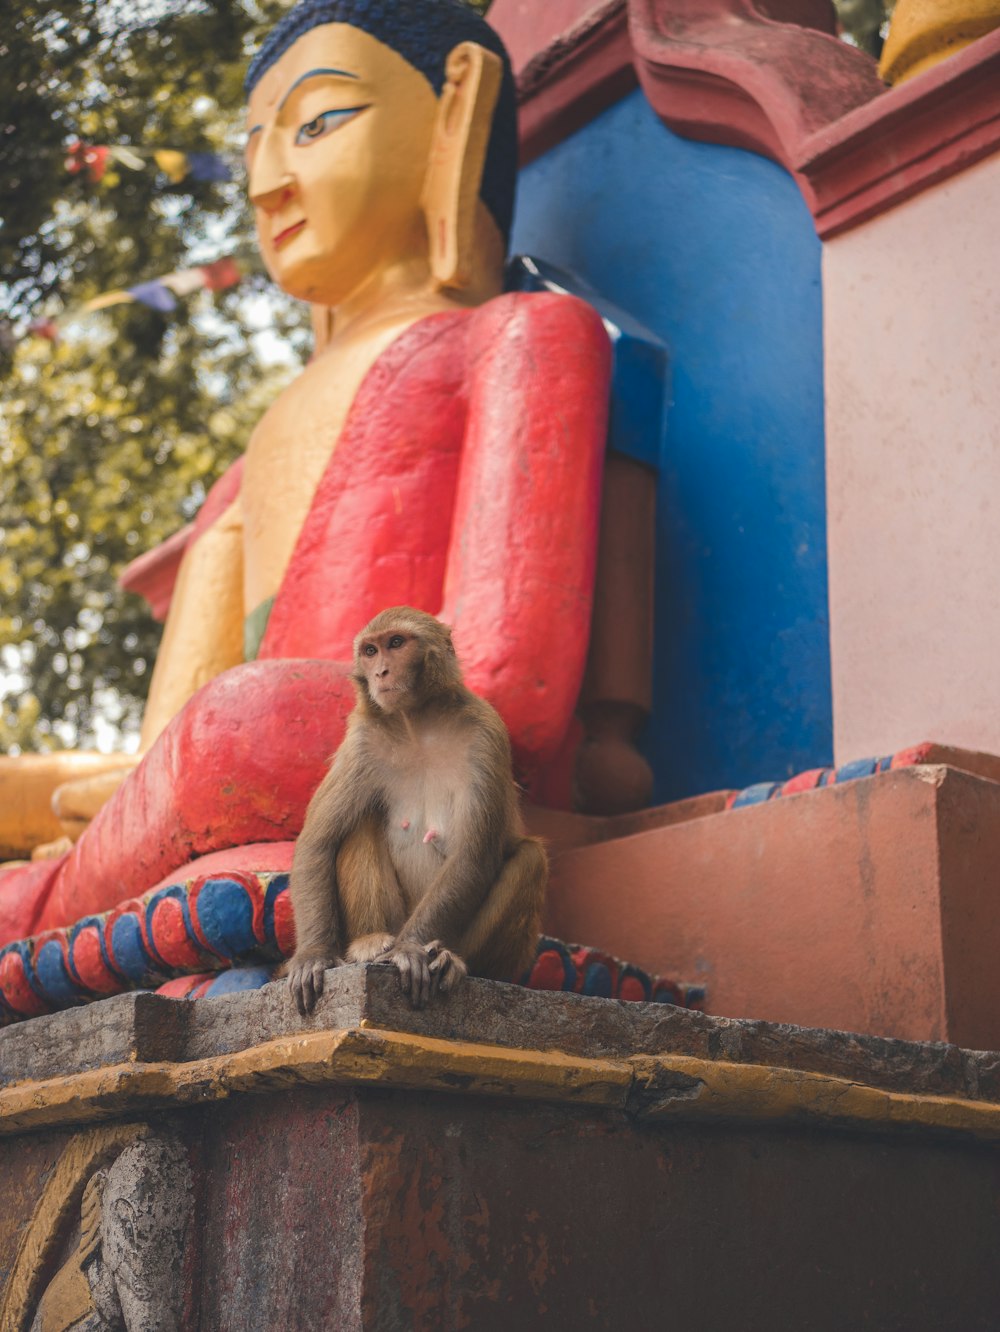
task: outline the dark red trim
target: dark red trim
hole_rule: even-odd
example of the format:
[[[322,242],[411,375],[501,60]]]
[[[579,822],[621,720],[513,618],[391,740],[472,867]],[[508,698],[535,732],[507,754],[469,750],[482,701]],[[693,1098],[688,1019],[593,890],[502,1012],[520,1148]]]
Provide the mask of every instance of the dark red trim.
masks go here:
[[[800,147],[797,169],[810,184],[817,230],[824,239],[837,235],[956,173],[1000,148],[1000,31],[995,31],[928,71],[904,83],[811,136]]]
[[[130,562],[119,574],[118,583],[125,590],[144,597],[149,604],[154,618],[161,621],[166,618],[183,555],[194,534],[194,524],[188,524],[159,545]]]
[[[651,106],[670,127],[687,136],[750,148],[778,161],[794,172],[799,147],[804,138],[878,95],[883,89],[871,59],[840,41],[828,31],[801,24],[813,15],[808,8],[786,4],[779,12],[787,16],[798,12],[799,22],[780,21],[766,15],[763,0],[629,0],[630,24],[636,69]],[[765,7],[774,14],[774,3]]]
[[[606,0],[530,59],[518,76],[521,158],[522,165],[530,162],[582,127],[637,86],[628,31],[626,0]]]
[[[936,67],[890,91],[878,80],[873,61],[832,36],[828,0],[609,0],[588,6],[580,0],[583,18],[530,59],[519,75],[522,125],[522,161],[529,162],[578,129],[635,86],[636,74],[652,107],[669,128],[687,137],[751,149],[780,163],[796,178],[823,238],[837,235],[1000,148],[1000,31],[986,36]],[[517,6],[518,36],[524,48],[522,6]]]

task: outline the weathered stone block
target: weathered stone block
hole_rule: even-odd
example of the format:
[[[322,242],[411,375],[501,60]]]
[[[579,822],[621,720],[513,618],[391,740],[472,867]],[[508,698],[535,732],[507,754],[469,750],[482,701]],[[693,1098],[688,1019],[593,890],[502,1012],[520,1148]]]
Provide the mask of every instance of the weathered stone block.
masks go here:
[[[1000,783],[944,766],[920,766],[699,818],[568,851],[555,858],[545,928],[562,938],[599,938],[603,946],[644,966],[706,984],[713,1013],[931,1041],[945,1040],[973,1048],[1000,1048],[1000,877]]]
[[[714,1329],[742,1329],[993,1329],[1000,1290],[997,1140],[1000,1136],[1000,1056],[935,1045],[713,1017],[660,1005],[628,1004],[474,980],[419,1013],[406,1004],[390,968],[338,968],[313,1016],[299,1017],[284,985],[194,1003],[138,993],[0,1031],[0,1328],[28,1332],[39,1304],[136,1295],[141,1308],[146,1275],[169,1283],[159,1307],[185,1313],[156,1325],[191,1332],[268,1332],[275,1327],[367,1332],[649,1327],[667,1320]],[[165,1275],[157,1226],[182,1253]],[[156,1182],[160,1157],[177,1167]],[[128,1257],[127,1281],[115,1266],[120,1251]],[[34,1066],[26,1038],[38,1031]]]

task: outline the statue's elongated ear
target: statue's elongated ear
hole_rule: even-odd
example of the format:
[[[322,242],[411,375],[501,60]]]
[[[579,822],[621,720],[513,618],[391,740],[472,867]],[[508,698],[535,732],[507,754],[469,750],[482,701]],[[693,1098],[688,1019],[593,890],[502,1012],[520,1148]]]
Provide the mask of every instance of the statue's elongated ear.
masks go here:
[[[423,193],[423,205],[428,227],[432,275],[439,287],[460,287],[467,284],[472,275],[476,208],[493,116],[503,71],[501,58],[477,44],[465,41],[451,50],[446,63],[446,82],[441,95]]]

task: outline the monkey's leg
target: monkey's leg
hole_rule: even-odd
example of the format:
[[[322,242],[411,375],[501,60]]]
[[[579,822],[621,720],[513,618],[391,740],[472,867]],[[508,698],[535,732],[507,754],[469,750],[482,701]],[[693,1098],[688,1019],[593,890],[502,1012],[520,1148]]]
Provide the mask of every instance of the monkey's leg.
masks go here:
[[[406,918],[405,904],[400,886],[388,852],[380,819],[373,815],[364,821],[345,843],[338,856],[337,869],[342,936],[347,946],[345,955],[348,962],[369,962],[384,954],[392,945]]]
[[[542,844],[534,838],[524,838],[505,863],[497,880],[459,945],[459,952],[465,959],[472,974],[493,979],[518,980],[533,959],[541,926],[541,918],[548,875],[548,860]]]

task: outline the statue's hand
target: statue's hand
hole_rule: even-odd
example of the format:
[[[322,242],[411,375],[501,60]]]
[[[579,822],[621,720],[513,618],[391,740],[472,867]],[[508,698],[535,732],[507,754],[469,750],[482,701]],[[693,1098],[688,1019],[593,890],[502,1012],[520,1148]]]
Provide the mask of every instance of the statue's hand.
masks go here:
[[[333,955],[303,955],[295,954],[291,960],[285,963],[279,974],[287,976],[291,993],[300,1015],[305,1016],[311,1014],[324,988],[324,973],[327,968],[342,965],[342,959]]]

